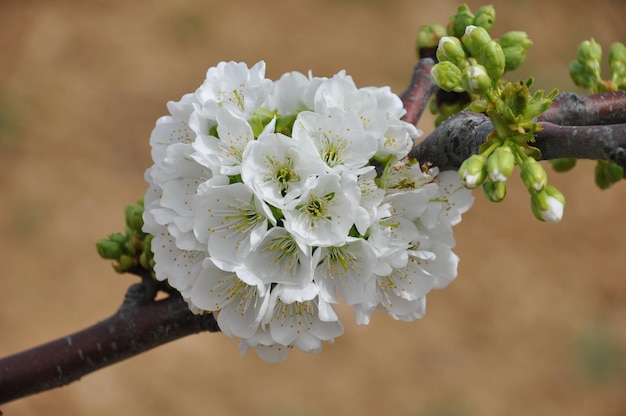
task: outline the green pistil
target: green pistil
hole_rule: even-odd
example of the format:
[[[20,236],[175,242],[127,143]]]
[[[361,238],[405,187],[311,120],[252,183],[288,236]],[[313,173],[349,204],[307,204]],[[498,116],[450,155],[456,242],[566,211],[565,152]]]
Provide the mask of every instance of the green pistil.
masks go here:
[[[278,254],[277,258],[279,262],[288,257],[288,256],[292,256],[298,251],[298,247],[295,241],[289,236],[285,235],[285,236],[278,237],[272,240],[271,244],[267,246],[266,250],[271,251],[279,253]]]
[[[318,198],[314,196],[311,196],[308,203],[297,207],[298,210],[306,214],[310,217],[311,226],[313,227],[318,219],[332,220],[331,216],[327,214],[328,209],[328,205],[335,195],[336,193],[332,192],[325,195],[322,198]]]
[[[350,254],[345,252],[346,251],[339,247],[332,247],[332,246],[328,248],[328,254],[327,254],[329,262],[333,264],[340,264],[345,273],[348,271],[348,263],[346,258],[346,254]],[[352,262],[355,260],[354,255],[351,255],[349,260]]]
[[[273,171],[273,176],[269,177],[279,186],[281,193],[282,197],[286,195],[286,191],[290,183],[299,181],[300,179],[299,175],[294,171],[293,167],[294,163],[289,157],[284,164],[280,165],[272,156],[266,155],[267,164],[271,167],[271,171]]]
[[[240,232],[246,232],[250,230],[265,220],[263,216],[258,213],[252,202],[251,202],[242,206],[237,214],[233,215],[227,215],[224,217],[226,221],[231,222],[235,222],[235,229]]]
[[[326,162],[328,166],[333,167],[339,163],[342,159],[342,152],[343,148],[342,146],[338,146],[333,142],[329,142],[324,151],[322,158]]]
[[[233,94],[237,100],[237,104],[240,109],[243,110],[244,108],[244,98],[240,95],[238,90],[233,90]]]

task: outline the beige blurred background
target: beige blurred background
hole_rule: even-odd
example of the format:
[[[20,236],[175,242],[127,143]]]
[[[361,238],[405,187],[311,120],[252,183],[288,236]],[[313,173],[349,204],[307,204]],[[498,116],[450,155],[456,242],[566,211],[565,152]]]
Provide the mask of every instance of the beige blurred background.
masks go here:
[[[109,263],[97,257],[94,241],[123,227],[123,207],[144,193],[143,171],[151,164],[148,139],[156,118],[166,112],[165,103],[197,88],[207,68],[222,60],[266,61],[270,79],[295,69],[327,77],[344,68],[359,85],[390,85],[398,94],[406,87],[414,61],[414,39],[420,24],[446,21],[459,4],[455,1],[379,0],[238,1],[164,0],[31,1],[0,0],[0,356],[11,354],[82,329],[114,313],[133,277],[114,274]],[[368,327],[354,326],[352,311],[340,307],[346,333],[317,356],[294,352],[286,362],[272,365],[261,362],[253,351],[241,359],[235,341],[220,334],[201,334],[180,340],[90,375],[73,385],[0,406],[6,416],[45,415],[224,415],[303,416],[343,414],[445,416],[498,415],[626,415],[626,219],[626,182],[604,192],[593,186],[592,163],[580,163],[573,173],[549,177],[565,193],[568,203],[562,224],[541,224],[532,217],[527,196],[516,177],[505,202],[498,206],[485,202],[480,192],[473,210],[456,230],[459,277],[449,288],[429,294],[426,318],[405,324],[377,313]],[[503,1],[494,2],[498,14],[493,36],[509,30],[526,30],[534,41],[527,64],[512,77],[536,76],[536,87],[577,91],[568,80],[566,65],[575,55],[577,43],[592,36],[606,48],[614,40],[626,41],[626,1]],[[420,127],[430,129],[428,117]],[[484,4],[472,1],[473,10]]]

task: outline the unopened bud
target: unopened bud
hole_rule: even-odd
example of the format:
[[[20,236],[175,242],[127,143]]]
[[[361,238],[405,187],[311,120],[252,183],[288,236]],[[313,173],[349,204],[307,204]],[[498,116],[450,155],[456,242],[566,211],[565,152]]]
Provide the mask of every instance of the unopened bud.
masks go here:
[[[104,259],[109,259],[113,260],[117,259],[121,256],[122,252],[122,246],[118,243],[109,239],[103,239],[99,239],[96,243],[96,248],[100,256]]]
[[[531,198],[531,209],[534,215],[538,220],[551,223],[559,222],[562,218],[565,204],[565,199],[561,192],[553,186],[550,185],[541,191],[532,193]]]
[[[501,202],[505,198],[506,194],[506,184],[503,182],[499,182],[487,181],[483,183],[483,190],[486,198],[492,202]]]
[[[524,184],[529,191],[534,192],[543,190],[547,184],[547,175],[542,165],[533,158],[529,158],[520,166],[521,170],[520,176]]]
[[[623,179],[624,175],[624,168],[617,164],[613,162],[609,162],[608,165],[608,169],[607,167],[609,177],[614,183],[619,181]]]
[[[495,21],[496,15],[495,8],[491,5],[487,5],[481,7],[477,10],[473,24],[477,26],[481,27],[488,31],[490,31]]]
[[[511,31],[504,34],[498,41],[502,48],[505,56],[505,70],[508,71],[513,70],[520,66],[526,58],[527,50],[533,43],[528,37],[526,33],[521,31]]]
[[[459,177],[464,186],[470,189],[473,189],[481,185],[485,180],[487,176],[486,159],[482,154],[474,154],[463,162],[459,170]]]
[[[129,269],[135,265],[135,260],[130,256],[126,255],[122,255],[118,260],[118,264],[114,265],[114,269],[119,273],[125,272],[125,271]]]
[[[601,45],[597,43],[594,39],[582,41],[579,46],[577,52],[577,60],[582,63],[589,61],[593,61],[600,62],[602,58],[602,49]]]
[[[418,55],[418,58],[421,58],[419,51],[423,49],[427,49],[436,48],[439,43],[440,39],[446,35],[446,28],[438,24],[432,24],[430,25],[424,25],[420,27],[418,34],[416,45],[416,51]]]
[[[509,146],[500,146],[487,158],[487,168],[490,180],[494,182],[506,182],[512,173],[515,165],[515,158],[511,149]]]
[[[431,77],[436,84],[442,89],[447,91],[460,92],[464,91],[462,84],[462,74],[459,68],[451,62],[447,61],[436,63],[436,65],[431,69]]]
[[[622,179],[624,174],[624,169],[620,166],[612,162],[606,161],[598,161],[595,168],[595,181],[597,186],[602,189],[606,189]]]
[[[575,85],[583,88],[590,89],[594,87],[599,82],[599,78],[589,73],[586,69],[584,65],[577,61],[572,61],[569,66],[569,73],[571,78]]]
[[[120,233],[114,233],[109,236],[109,238],[110,240],[115,242],[121,245],[125,244],[128,240],[128,237]]]
[[[138,206],[129,204],[125,208],[125,217],[126,225],[132,230],[141,230],[143,223],[142,214],[143,216],[143,204],[137,205]]]
[[[480,59],[481,64],[485,67],[487,73],[492,80],[497,80],[501,78],[505,70],[505,56],[502,48],[496,41],[490,40],[482,49]]]
[[[572,158],[559,158],[551,160],[551,162],[552,168],[557,172],[566,172],[570,170],[576,165],[577,161],[576,159]]]
[[[490,35],[484,28],[472,25],[471,25],[466,28],[465,32],[461,38],[462,43],[466,47],[469,52],[471,56],[478,58],[480,55],[482,49],[491,39]]]
[[[601,69],[602,49],[600,45],[593,39],[582,42],[579,46],[577,53],[577,61],[581,63],[589,75],[594,79],[600,81],[601,79]]]
[[[488,75],[485,68],[481,65],[472,65],[465,68],[462,72],[461,80],[464,90],[472,94],[483,94],[492,87],[492,80]]]
[[[436,55],[439,62],[447,61],[451,62],[461,69],[465,68],[469,63],[467,57],[460,40],[458,38],[449,36],[444,36],[439,41]]]
[[[463,4],[464,5],[459,6],[455,15],[451,17],[447,27],[448,33],[452,35],[457,37],[461,37],[464,33],[466,27],[473,24],[475,17],[467,5]]]
[[[626,47],[623,43],[619,42],[614,42],[611,46],[609,50],[609,64],[612,76],[612,81],[616,84],[618,89],[626,89]]]

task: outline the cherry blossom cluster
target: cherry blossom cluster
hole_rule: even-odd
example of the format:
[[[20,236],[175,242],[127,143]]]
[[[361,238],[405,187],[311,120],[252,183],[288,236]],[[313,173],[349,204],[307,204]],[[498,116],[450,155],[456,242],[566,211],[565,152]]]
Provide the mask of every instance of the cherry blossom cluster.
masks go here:
[[[194,313],[213,313],[223,334],[240,339],[241,354],[254,347],[264,361],[283,361],[293,347],[306,352],[320,352],[323,340],[331,342],[344,331],[334,307],[339,301],[354,306],[357,323],[367,324],[373,311],[379,308],[394,318],[408,321],[424,316],[426,295],[432,288],[443,288],[456,277],[458,258],[451,250],[455,244],[451,229],[473,202],[472,193],[461,185],[456,172],[439,172],[406,157],[420,133],[414,126],[401,120],[404,112],[400,99],[386,87],[357,88],[352,78],[341,72],[329,78],[289,72],[276,81],[266,79],[263,61],[249,68],[245,63],[223,62],[208,70],[206,79],[196,91],[168,104],[169,115],[159,118],[150,139],[154,164],[145,172],[149,188],[145,194],[144,231],[151,234],[155,276],[180,292]]]

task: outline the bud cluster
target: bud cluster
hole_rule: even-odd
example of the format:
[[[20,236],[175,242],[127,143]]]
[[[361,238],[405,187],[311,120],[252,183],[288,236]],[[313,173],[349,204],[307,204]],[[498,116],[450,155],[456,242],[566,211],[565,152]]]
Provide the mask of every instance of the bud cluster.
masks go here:
[[[611,73],[611,80],[618,90],[626,89],[626,45],[620,42],[616,42],[611,45],[609,52],[609,65]]]
[[[512,148],[516,144],[508,143],[497,143],[482,153],[473,155],[462,164],[459,173],[460,179],[465,186],[472,189],[482,185],[487,198],[493,202],[499,202],[504,199],[506,192],[505,184],[511,175],[515,165],[515,157]]]
[[[570,63],[569,68],[570,75],[574,83],[578,86],[589,89],[593,92],[598,92],[601,88],[602,81],[601,76],[601,70],[602,48],[594,39],[583,41],[579,46],[577,53],[577,60]]]
[[[102,258],[116,261],[113,265],[116,272],[123,273],[135,267],[141,267],[148,270],[152,270],[154,266],[154,262],[151,247],[151,242],[153,235],[142,232],[143,222],[142,216],[144,209],[143,200],[139,200],[137,205],[127,205],[125,209],[125,233],[114,233],[105,238],[100,239],[96,243],[96,247],[99,254]]]
[[[460,167],[459,176],[465,187],[472,189],[482,186],[486,198],[493,202],[501,202],[506,195],[506,183],[516,165],[520,166],[522,180],[531,195],[531,204],[534,215],[542,221],[556,222],[561,219],[564,199],[557,189],[548,185],[545,169],[536,161],[541,158],[540,150],[530,145],[535,139],[535,134],[541,128],[535,119],[550,107],[559,91],[555,90],[545,96],[541,89],[532,95],[529,90],[533,82],[531,77],[525,82],[508,83],[501,79],[505,71],[516,69],[525,59],[527,50],[532,44],[525,32],[515,31],[506,33],[499,39],[492,39],[489,32],[495,20],[495,12],[492,6],[483,7],[474,15],[467,5],[462,5],[451,18],[446,28],[448,36],[440,36],[436,52],[437,64],[432,68],[431,77],[440,88],[450,94],[466,93],[472,101],[466,107],[469,111],[485,113],[495,127],[477,153],[471,156]],[[443,116],[441,100],[436,100],[438,115]],[[591,50],[581,56],[596,56],[595,50]],[[429,35],[428,40],[431,46],[435,38]],[[450,107],[459,112],[462,108]]]
[[[622,89],[626,89],[626,46],[620,42],[615,42],[610,46],[608,59],[611,75],[611,79],[603,80],[601,75],[602,47],[593,39],[582,41],[577,50],[577,60],[570,63],[569,68],[570,77],[577,86],[590,90],[593,93],[599,92],[614,91]]]
[[[582,42],[578,48],[576,61],[571,62],[569,66],[570,77],[577,86],[587,89],[592,93],[622,90],[626,88],[626,46],[620,42],[614,42],[609,48],[608,61],[611,74],[610,79],[603,80],[601,75],[602,47],[593,38]],[[606,189],[624,178],[624,169],[615,163],[607,161],[598,161],[595,168],[595,182],[599,188]],[[553,162],[553,168],[558,171],[569,170],[575,162],[560,159]]]
[[[432,46],[438,38],[438,47],[435,55],[440,63],[434,66],[432,73],[433,79],[444,91],[461,92],[466,91],[471,94],[483,95],[496,86],[505,71],[517,68],[526,57],[526,51],[532,43],[524,32],[515,31],[506,33],[501,39],[492,39],[489,32],[495,20],[495,11],[492,5],[481,7],[474,15],[466,4],[458,8],[457,13],[451,17],[446,29],[448,35],[442,35],[441,26],[423,26],[418,37],[418,49]]]
[[[459,176],[462,183],[468,188],[473,189],[482,186],[486,198],[493,202],[500,202],[506,197],[506,182],[511,175],[516,164],[520,165],[520,176],[531,197],[531,208],[534,215],[539,220],[549,222],[558,222],[562,218],[565,198],[554,186],[548,185],[546,172],[541,164],[533,157],[527,155],[528,150],[522,145],[508,140],[504,142],[495,141],[480,153],[470,156],[461,166],[459,170]]]
[[[625,174],[624,168],[617,164],[613,162],[601,160],[597,162],[595,169],[595,182],[598,187],[602,189],[608,189],[609,187],[623,179]]]
[[[436,54],[439,63],[434,66],[431,73],[434,82],[446,91],[461,92],[466,91],[471,94],[484,95],[496,86],[505,69],[505,56],[502,48],[496,41],[492,39],[485,28],[469,24],[461,37],[445,36],[440,39]]]

